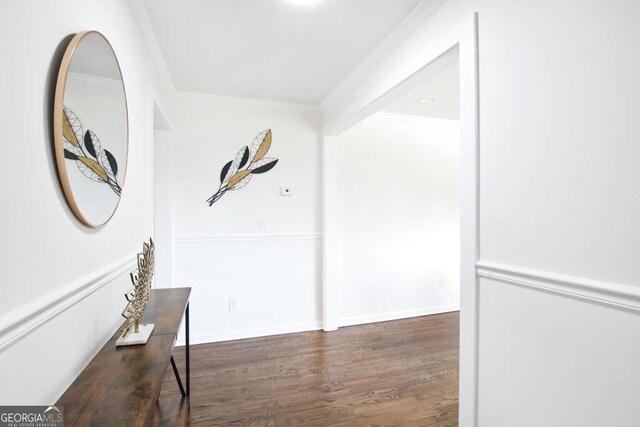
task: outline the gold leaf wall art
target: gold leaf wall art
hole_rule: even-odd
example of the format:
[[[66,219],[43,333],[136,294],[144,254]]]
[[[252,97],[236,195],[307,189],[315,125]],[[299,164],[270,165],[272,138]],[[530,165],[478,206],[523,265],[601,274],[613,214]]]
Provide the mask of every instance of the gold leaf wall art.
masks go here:
[[[272,140],[272,133],[271,129],[267,129],[256,136],[250,148],[246,146],[240,149],[234,160],[231,160],[225,164],[220,173],[220,186],[216,193],[206,200],[210,207],[223,196],[227,191],[233,191],[238,190],[247,185],[254,175],[265,173],[272,169],[277,164],[278,159],[265,156],[270,148]]]

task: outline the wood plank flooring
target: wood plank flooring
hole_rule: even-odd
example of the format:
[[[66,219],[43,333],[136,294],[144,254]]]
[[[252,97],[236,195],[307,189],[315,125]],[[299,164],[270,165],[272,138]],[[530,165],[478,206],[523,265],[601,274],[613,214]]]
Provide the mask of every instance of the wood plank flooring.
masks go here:
[[[386,322],[341,328],[335,332],[315,331],[191,346],[192,369],[190,426],[456,426],[458,417],[459,312]],[[166,376],[161,397],[174,397],[180,394],[170,368]],[[184,348],[176,348],[175,357],[180,370],[184,372]]]

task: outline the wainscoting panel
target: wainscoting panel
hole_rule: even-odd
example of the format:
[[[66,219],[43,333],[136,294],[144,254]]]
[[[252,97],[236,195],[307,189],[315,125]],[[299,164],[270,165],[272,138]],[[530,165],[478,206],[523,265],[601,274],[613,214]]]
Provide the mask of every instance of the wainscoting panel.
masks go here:
[[[193,288],[190,307],[191,343],[203,343],[309,330],[320,329],[322,317],[321,260],[321,238],[319,234],[283,235],[247,235],[194,238],[177,238],[173,240],[173,286],[189,286]],[[184,337],[179,335],[178,344],[184,343]]]
[[[595,426],[607,425],[636,426],[640,417],[640,410],[634,397],[640,393],[640,370],[636,369],[640,347],[638,314],[640,310],[640,287],[480,260],[477,265],[479,280],[479,322],[478,426],[505,426],[515,419],[523,420],[522,426],[556,425]],[[529,407],[546,409],[542,411],[530,411],[522,418],[522,401]]]
[[[0,353],[40,326],[106,285],[119,276],[135,267],[136,256],[132,255],[118,261],[104,269],[89,276],[81,278],[66,286],[27,305],[21,307],[5,315],[0,318]]]
[[[0,405],[14,405],[53,404],[66,389],[122,322],[121,313],[126,304],[124,293],[132,286],[127,273],[135,266],[135,255],[133,254],[89,276],[81,278],[51,294],[45,296],[0,318],[0,366],[3,366],[3,380],[7,386],[0,388]]]
[[[480,273],[479,292],[478,427],[491,427],[579,426],[583,427],[616,426],[637,426],[640,415],[637,397],[640,392],[640,371],[637,366],[640,353],[640,322],[631,295],[623,297],[612,291],[613,284],[597,286],[583,279],[560,277],[516,269],[495,271],[483,268]]]

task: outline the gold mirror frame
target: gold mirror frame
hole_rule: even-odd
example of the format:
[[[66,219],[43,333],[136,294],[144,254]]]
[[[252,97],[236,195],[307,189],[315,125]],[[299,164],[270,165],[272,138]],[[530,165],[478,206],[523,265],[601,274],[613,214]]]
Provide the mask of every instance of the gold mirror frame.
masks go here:
[[[129,140],[129,115],[126,89],[122,72],[116,53],[107,38],[100,31],[90,30],[77,33],[72,39],[66,49],[62,59],[58,75],[55,92],[53,117],[54,145],[57,167],[60,180],[66,199],[72,211],[78,220],[85,225],[92,228],[102,227],[111,220],[121,201],[120,196],[110,215],[103,223],[97,224],[92,223],[82,212],[74,196],[67,173],[67,166],[64,151],[63,120],[64,98],[68,75],[74,54],[77,48],[86,37],[93,34],[101,37],[111,50],[119,73],[124,97],[126,117],[126,161],[122,181],[122,187],[124,187],[128,168]]]

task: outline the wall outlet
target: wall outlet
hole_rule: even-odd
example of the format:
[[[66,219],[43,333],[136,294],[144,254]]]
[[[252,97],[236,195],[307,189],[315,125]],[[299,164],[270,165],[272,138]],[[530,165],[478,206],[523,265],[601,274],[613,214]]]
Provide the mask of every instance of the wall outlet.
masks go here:
[[[260,220],[259,218],[259,230],[262,231],[267,231],[267,222],[265,219],[261,218]]]
[[[290,187],[281,187],[280,190],[280,195],[283,196],[288,197],[293,196],[293,189]]]
[[[233,298],[229,298],[228,303],[228,308],[230,312],[235,311],[237,311],[238,307],[238,305],[237,300]]]
[[[446,280],[442,278],[440,279],[439,280],[439,288],[443,289],[444,288],[446,287]]]

